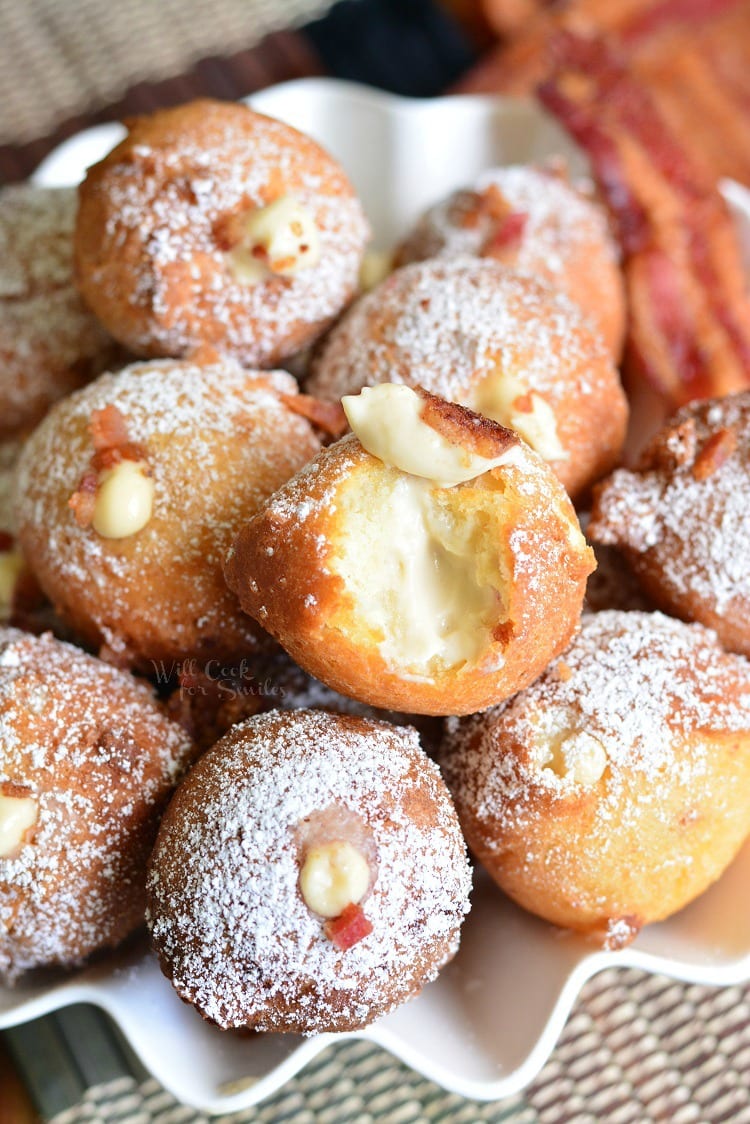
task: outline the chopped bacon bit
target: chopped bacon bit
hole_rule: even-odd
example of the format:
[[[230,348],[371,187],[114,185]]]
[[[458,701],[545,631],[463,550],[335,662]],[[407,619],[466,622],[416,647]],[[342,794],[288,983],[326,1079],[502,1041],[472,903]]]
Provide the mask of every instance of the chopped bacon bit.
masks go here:
[[[692,475],[696,481],[706,480],[721,468],[737,447],[737,438],[735,432],[728,428],[722,428],[708,438],[702,447],[692,467]]]
[[[515,634],[515,628],[513,620],[507,620],[496,625],[492,631],[492,637],[494,641],[506,646],[513,638]]]
[[[512,206],[497,184],[492,183],[480,194],[480,204],[482,213],[494,221],[501,222],[512,212]]]
[[[11,781],[0,782],[0,792],[5,796],[13,798],[27,798],[33,796],[33,790],[29,785],[21,784]]]
[[[83,475],[79,483],[77,491],[69,498],[68,505],[74,513],[78,526],[84,528],[90,525],[93,519],[96,502],[96,495],[99,484],[98,472],[89,470]]]
[[[476,228],[479,224],[483,210],[484,196],[472,191],[462,192],[451,211],[451,222],[467,230]]]
[[[128,442],[121,446],[108,447],[97,451],[91,459],[91,467],[98,472],[111,468],[123,460],[140,461],[145,460],[145,451],[143,447],[133,442]]]
[[[269,265],[272,272],[281,272],[293,269],[298,259],[293,255],[288,255],[285,257],[272,260]]]
[[[513,407],[516,412],[529,414],[534,412],[534,407],[533,396],[529,391],[516,397],[513,402]]]
[[[373,929],[372,923],[365,916],[360,905],[352,903],[346,906],[339,916],[325,922],[324,931],[333,944],[342,951],[346,951],[371,933]]]
[[[519,444],[519,438],[513,431],[488,418],[484,417],[457,403],[450,402],[430,393],[421,387],[415,387],[416,392],[423,401],[419,415],[422,421],[451,443],[463,446],[481,456],[489,459],[500,456],[511,447]]]
[[[345,413],[340,403],[325,402],[304,394],[282,394],[280,396],[283,403],[290,411],[306,418],[315,426],[335,438],[339,437],[346,431],[348,424]]]
[[[0,533],[0,552],[7,552],[13,549],[14,537],[10,532],[3,530]]]
[[[524,212],[511,212],[504,217],[499,225],[486,241],[482,248],[482,255],[490,257],[511,249],[517,249],[522,239],[528,219],[528,214]]]
[[[265,261],[267,259],[268,255],[266,248],[263,245],[257,244],[252,247],[250,252],[252,257]]]
[[[561,660],[556,667],[556,674],[558,679],[563,682],[569,682],[572,678],[573,672],[569,664]]]
[[[89,429],[91,434],[95,450],[99,451],[106,448],[123,446],[129,443],[126,419],[117,407],[113,405],[108,405],[104,408],[92,411]]]

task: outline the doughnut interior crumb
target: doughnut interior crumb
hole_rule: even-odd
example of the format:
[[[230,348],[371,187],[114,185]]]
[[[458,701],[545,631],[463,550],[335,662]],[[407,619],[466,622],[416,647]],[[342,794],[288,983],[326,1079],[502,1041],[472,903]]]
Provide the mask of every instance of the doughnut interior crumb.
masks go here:
[[[338,504],[342,514],[327,565],[342,579],[347,593],[331,624],[349,634],[364,627],[367,643],[377,645],[386,661],[416,674],[435,674],[476,661],[487,648],[499,625],[506,623],[510,577],[495,536],[487,530],[504,524],[509,516],[502,480],[484,474],[481,488],[468,484],[452,488],[437,488],[429,482],[393,470],[375,474],[359,473],[339,489]]]

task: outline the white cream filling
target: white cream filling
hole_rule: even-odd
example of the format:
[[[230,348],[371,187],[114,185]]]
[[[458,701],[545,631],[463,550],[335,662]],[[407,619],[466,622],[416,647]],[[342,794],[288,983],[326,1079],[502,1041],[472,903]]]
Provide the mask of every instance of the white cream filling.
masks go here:
[[[252,211],[245,222],[243,237],[229,255],[232,270],[237,279],[246,284],[254,284],[272,275],[291,276],[316,265],[321,258],[320,233],[313,217],[294,196],[283,196],[266,206]]]
[[[498,622],[500,591],[478,572],[482,560],[466,529],[462,530],[435,504],[430,483],[405,474],[393,480],[390,503],[374,514],[366,540],[357,537],[349,557],[341,559],[340,571],[369,626],[383,637],[378,646],[381,654],[388,665],[409,671],[417,677],[430,677],[434,660],[442,667],[454,667],[477,660],[488,648],[490,627]],[[363,550],[368,558],[368,566],[362,567]]]
[[[410,387],[398,384],[381,384],[364,388],[359,394],[342,397],[342,404],[351,428],[366,450],[387,464],[404,472],[427,479],[443,487],[451,487],[470,480],[513,459],[516,449],[510,448],[495,458],[486,458],[459,444],[453,443],[426,423],[420,416],[424,400]]]
[[[470,404],[472,409],[514,430],[546,461],[568,460],[569,454],[560,442],[555,414],[548,402],[539,394],[530,390],[521,377],[503,372],[486,377],[479,385]],[[518,409],[520,401],[528,408]]]
[[[12,857],[19,849],[26,833],[36,822],[38,814],[38,803],[33,797],[14,797],[0,794],[0,858]]]
[[[348,841],[334,841],[312,848],[307,854],[300,873],[300,890],[307,907],[324,918],[338,917],[348,905],[359,903],[367,892],[370,882],[370,868],[366,857]]]
[[[153,513],[154,491],[154,481],[146,472],[146,466],[140,461],[124,460],[101,474],[92,520],[93,529],[104,538],[119,539],[131,536],[147,525]]]

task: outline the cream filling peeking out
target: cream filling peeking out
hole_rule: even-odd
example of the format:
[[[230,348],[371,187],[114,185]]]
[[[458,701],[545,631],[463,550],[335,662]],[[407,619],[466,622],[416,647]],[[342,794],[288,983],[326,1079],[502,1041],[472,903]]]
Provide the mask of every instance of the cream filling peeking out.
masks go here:
[[[569,454],[560,442],[555,414],[548,402],[540,395],[529,389],[521,378],[514,374],[499,372],[483,379],[468,405],[478,412],[515,431],[546,461],[567,461]]]
[[[374,387],[365,387],[359,394],[342,397],[342,405],[351,427],[365,449],[386,464],[418,477],[427,479],[443,487],[450,487],[473,479],[491,469],[510,462],[515,456],[514,446],[493,459],[483,457],[462,445],[450,441],[422,419],[423,399],[410,387],[398,384],[381,384]]]
[[[252,211],[245,221],[241,240],[229,253],[230,266],[236,278],[244,284],[256,284],[272,275],[292,276],[317,264],[320,259],[320,233],[313,217],[305,207],[292,196],[283,196],[266,206]]]
[[[36,822],[38,814],[38,803],[33,797],[19,797],[0,794],[0,858],[13,857],[20,849],[28,832]]]
[[[124,460],[101,474],[92,520],[93,529],[104,538],[119,539],[128,537],[143,529],[152,518],[154,498],[154,483],[144,462]]]
[[[369,864],[366,857],[350,843],[343,841],[334,841],[312,848],[307,854],[300,872],[299,883],[302,896],[309,909],[326,918],[338,917],[349,904],[357,904],[363,899],[369,888],[371,875]]]
[[[539,716],[539,732],[535,750],[535,764],[544,771],[549,770],[552,774],[577,786],[592,787],[601,779],[608,765],[606,748],[599,739],[585,730],[576,729],[574,725],[560,728],[555,726],[553,715]]]
[[[449,502],[456,494],[451,490],[435,492],[433,484],[413,476],[387,471],[368,487],[358,474],[355,485],[345,491],[340,501],[349,508],[347,524],[356,528],[338,541],[334,567],[355,603],[354,618],[370,630],[386,664],[417,679],[429,679],[438,671],[476,662],[491,645],[493,629],[504,620],[506,578],[501,569],[499,546],[487,528],[498,516],[481,511],[477,518],[470,507]],[[488,503],[498,494],[490,492]]]

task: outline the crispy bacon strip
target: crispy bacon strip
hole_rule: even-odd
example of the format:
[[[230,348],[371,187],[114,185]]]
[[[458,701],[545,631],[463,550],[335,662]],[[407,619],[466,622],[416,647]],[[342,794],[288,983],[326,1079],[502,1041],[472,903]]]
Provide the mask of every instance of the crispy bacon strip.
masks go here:
[[[739,247],[726,206],[716,188],[690,158],[661,117],[649,92],[635,78],[604,36],[584,36],[565,29],[553,37],[554,72],[538,91],[542,101],[563,123],[589,155],[596,178],[613,215],[622,248],[631,309],[628,354],[629,376],[651,382],[670,408],[693,398],[718,395],[750,386],[750,303],[747,298]]]

